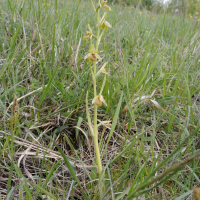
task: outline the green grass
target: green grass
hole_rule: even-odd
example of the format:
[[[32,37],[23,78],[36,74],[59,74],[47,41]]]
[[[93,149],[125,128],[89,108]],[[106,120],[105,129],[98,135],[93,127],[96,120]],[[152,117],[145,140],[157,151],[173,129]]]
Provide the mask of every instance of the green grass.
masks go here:
[[[89,92],[88,99],[90,103],[93,97],[93,87],[88,62],[83,59],[89,48],[89,41],[82,41],[88,22],[92,29],[96,29],[95,18],[91,4],[83,1],[44,1],[38,0],[28,1],[2,0],[0,6],[0,156],[0,189],[1,199],[20,199],[47,199],[47,195],[54,199],[67,199],[67,195],[72,199],[99,199],[98,188],[98,173],[96,168],[94,146],[88,130],[85,102],[87,91]],[[98,64],[99,69],[104,62],[108,62],[106,67],[109,72],[103,93],[108,106],[99,108],[98,120],[113,120],[112,128],[99,128],[99,139],[103,164],[105,171],[105,178],[106,190],[103,199],[132,199],[139,196],[145,199],[192,199],[192,187],[200,185],[200,164],[197,158],[189,159],[199,151],[200,94],[199,41],[200,24],[192,19],[163,12],[158,14],[152,13],[136,8],[122,7],[118,5],[111,5],[112,9],[107,19],[113,28],[106,31],[99,49],[103,62]],[[15,126],[8,126],[14,122],[12,104],[15,94],[18,98],[23,97],[19,100],[17,111],[19,115]],[[185,162],[183,166],[170,171],[164,171],[180,162]],[[94,107],[90,106],[88,111],[92,113]],[[102,81],[102,76],[97,80]]]

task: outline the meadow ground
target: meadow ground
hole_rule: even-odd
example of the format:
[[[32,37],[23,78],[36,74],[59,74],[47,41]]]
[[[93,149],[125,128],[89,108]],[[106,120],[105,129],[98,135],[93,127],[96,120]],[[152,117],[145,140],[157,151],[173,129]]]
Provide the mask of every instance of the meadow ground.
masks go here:
[[[1,0],[0,9],[0,155],[0,199],[99,199],[99,184],[92,137],[88,131],[85,102],[87,90],[89,94],[89,110],[92,117],[93,109],[91,103],[93,96],[92,80],[88,63],[84,58],[88,51],[89,42],[82,39],[89,23],[92,29],[96,29],[95,17],[90,2],[80,1],[47,1]],[[136,8],[110,4],[112,9],[107,18],[113,29],[107,29],[99,48],[103,61],[98,63],[99,68],[106,60],[108,63],[105,70],[109,71],[103,93],[108,107],[103,106],[99,108],[98,121],[111,120],[112,126],[99,127],[99,140],[103,166],[105,167],[105,191],[101,199],[192,199],[193,191],[193,186],[199,187],[200,183],[199,157],[200,113],[200,24],[197,17],[177,15],[163,12],[158,14]],[[97,81],[102,81],[102,75]],[[15,95],[18,101],[14,101]]]

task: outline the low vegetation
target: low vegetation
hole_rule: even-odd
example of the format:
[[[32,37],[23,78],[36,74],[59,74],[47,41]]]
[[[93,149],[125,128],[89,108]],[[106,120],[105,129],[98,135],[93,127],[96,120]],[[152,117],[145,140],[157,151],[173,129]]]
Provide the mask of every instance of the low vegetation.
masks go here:
[[[98,71],[106,61],[106,79],[102,95],[107,105],[98,107],[97,123],[104,126],[98,126],[98,140],[104,176],[99,176],[94,144],[87,116],[89,112],[93,125],[94,109],[92,102],[94,95],[94,83],[91,78],[90,61],[84,58],[90,48],[90,40],[83,40],[89,24],[94,33],[98,28],[94,11],[90,1],[48,1],[1,0],[0,9],[0,118],[0,199],[117,199],[193,199],[193,187],[197,194],[200,181],[199,159],[200,109],[200,70],[199,66],[200,54],[200,17],[198,12],[182,14],[163,10],[157,13],[140,7],[127,6],[125,2],[121,4],[108,3],[112,10],[108,12],[106,19],[113,27],[106,30],[106,34],[102,36],[98,54],[102,58],[96,65]],[[104,77],[101,73],[96,80],[97,86],[97,95],[101,88]],[[98,1],[94,1],[94,7],[98,8]],[[86,95],[88,100],[88,109],[86,105]],[[100,10],[100,17],[104,12]]]

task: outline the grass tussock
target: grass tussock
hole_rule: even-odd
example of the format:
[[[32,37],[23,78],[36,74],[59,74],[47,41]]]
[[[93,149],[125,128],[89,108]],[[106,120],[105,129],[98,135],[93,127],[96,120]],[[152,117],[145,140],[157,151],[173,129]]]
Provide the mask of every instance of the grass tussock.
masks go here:
[[[92,80],[88,63],[84,58],[88,54],[89,41],[82,40],[88,25],[95,30],[97,25],[93,13],[91,4],[84,1],[52,1],[44,2],[39,0],[27,1],[20,1],[2,0],[0,6],[0,149],[0,199],[99,199],[99,188],[104,185],[106,189],[101,199],[182,199],[187,198],[192,200],[193,186],[197,192],[200,182],[199,160],[200,96],[200,70],[199,66],[200,36],[200,22],[192,18],[163,12],[156,14],[136,8],[109,4],[113,9],[108,15],[109,22],[112,26],[102,38],[99,54],[103,60],[97,64],[97,69],[101,67],[104,62],[108,62],[105,70],[109,72],[102,95],[107,103],[107,107],[100,107],[98,111],[98,123],[110,120],[112,125],[108,123],[98,128],[98,137],[100,152],[104,169],[104,180],[99,179],[93,141],[88,126],[85,100],[87,92],[89,104],[88,111],[93,122],[94,108],[91,103],[94,96]],[[99,76],[98,83],[103,82],[103,77]]]

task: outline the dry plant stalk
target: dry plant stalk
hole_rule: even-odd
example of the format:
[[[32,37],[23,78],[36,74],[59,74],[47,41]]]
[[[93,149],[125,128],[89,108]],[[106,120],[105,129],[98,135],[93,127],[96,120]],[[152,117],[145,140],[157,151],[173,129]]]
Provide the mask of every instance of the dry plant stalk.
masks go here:
[[[200,200],[200,189],[196,187],[193,187],[194,196],[194,200]]]

